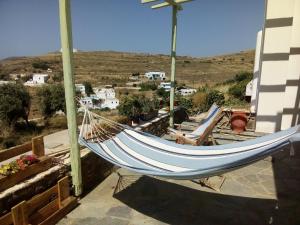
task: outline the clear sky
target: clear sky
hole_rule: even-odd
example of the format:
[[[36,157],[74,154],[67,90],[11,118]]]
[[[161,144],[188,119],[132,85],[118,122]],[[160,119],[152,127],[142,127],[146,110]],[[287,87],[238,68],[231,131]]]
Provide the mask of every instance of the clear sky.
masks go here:
[[[71,0],[72,10],[73,36],[74,48],[87,51],[94,50],[107,50],[137,52],[170,54],[171,29],[171,8],[163,8],[156,10],[150,9],[150,4],[142,5],[139,0]],[[184,10],[179,12],[178,19],[178,30],[177,55],[208,56],[241,51],[247,49],[255,48],[256,33],[262,28],[264,12],[264,0],[196,0],[183,4]],[[60,49],[59,27],[58,0],[0,0],[0,59],[13,56],[25,56],[42,54]]]

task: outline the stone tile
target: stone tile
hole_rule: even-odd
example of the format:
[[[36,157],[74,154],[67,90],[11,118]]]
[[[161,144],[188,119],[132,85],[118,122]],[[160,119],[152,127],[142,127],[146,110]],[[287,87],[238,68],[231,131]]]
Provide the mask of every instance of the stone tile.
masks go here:
[[[109,210],[106,214],[109,216],[119,217],[120,218],[124,218],[128,219],[131,218],[131,213],[132,209],[127,206],[118,206],[114,207],[110,209]]]
[[[129,223],[129,221],[128,220],[124,220],[116,218],[110,217],[106,217],[104,218],[98,221],[100,222],[96,224],[98,225],[128,225]],[[79,225],[86,225],[83,223],[81,224]]]

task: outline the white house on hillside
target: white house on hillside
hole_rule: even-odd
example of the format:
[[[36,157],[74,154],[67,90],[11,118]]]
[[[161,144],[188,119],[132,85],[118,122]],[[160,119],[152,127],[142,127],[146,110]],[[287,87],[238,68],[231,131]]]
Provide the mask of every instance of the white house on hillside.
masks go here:
[[[101,104],[101,108],[103,108],[116,109],[119,105],[119,100],[116,98],[107,98],[103,100],[102,100]]]
[[[191,95],[195,93],[196,93],[197,90],[196,89],[188,88],[182,88],[184,89],[180,89],[179,92],[180,95],[185,96]]]
[[[32,79],[34,83],[41,84],[45,84],[47,81],[49,77],[49,75],[47,74],[33,74],[33,79]]]
[[[146,74],[145,72],[145,77],[146,77],[150,80],[165,80],[166,78],[165,72],[147,72]]]
[[[91,95],[88,97],[81,98],[81,102],[86,106],[89,108],[96,109],[105,109],[103,108],[116,109],[119,105],[119,100],[114,96],[116,96],[115,91],[113,88],[109,87],[107,88],[100,88],[102,89],[95,88],[93,89],[95,93],[96,94]],[[85,92],[84,85],[77,84],[76,89],[76,90],[80,91]]]
[[[161,82],[159,86],[157,87],[165,89],[165,91],[170,91],[171,87],[171,82]]]
[[[24,85],[29,86],[33,86],[46,84],[48,79],[49,79],[49,75],[47,74],[33,74],[32,80],[31,78],[29,81],[28,81],[24,83]]]
[[[100,88],[102,89],[95,88],[94,91],[97,97],[99,97],[101,99],[111,98],[115,98],[115,90],[112,88]]]
[[[85,86],[82,84],[75,84],[75,88],[76,92],[79,92],[83,95],[87,94],[85,92]]]

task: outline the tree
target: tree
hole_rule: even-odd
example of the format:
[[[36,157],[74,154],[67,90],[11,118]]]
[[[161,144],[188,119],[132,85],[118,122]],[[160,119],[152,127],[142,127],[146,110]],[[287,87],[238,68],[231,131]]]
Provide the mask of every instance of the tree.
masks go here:
[[[26,122],[28,125],[28,117],[30,109],[30,96],[28,92],[25,87],[21,84],[5,84],[0,86],[0,120],[6,125],[12,128],[13,128],[16,122],[19,118],[23,118]]]
[[[52,116],[54,113],[60,110],[64,112],[66,112],[64,88],[62,84],[56,84],[52,85],[48,85],[40,88],[37,93],[38,93],[38,99],[42,112],[42,114],[46,117]]]
[[[87,96],[91,96],[89,95],[94,94],[94,91],[93,91],[91,83],[86,81],[87,82],[83,82],[83,84],[85,87],[85,92]]]

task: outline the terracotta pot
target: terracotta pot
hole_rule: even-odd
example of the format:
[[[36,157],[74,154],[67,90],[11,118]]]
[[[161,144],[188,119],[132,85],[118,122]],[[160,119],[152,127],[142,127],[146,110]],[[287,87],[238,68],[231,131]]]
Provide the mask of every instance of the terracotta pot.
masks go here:
[[[247,117],[245,112],[239,111],[237,111],[232,113],[231,122],[231,128],[234,132],[239,133],[240,133],[246,130],[245,129],[247,122]]]

